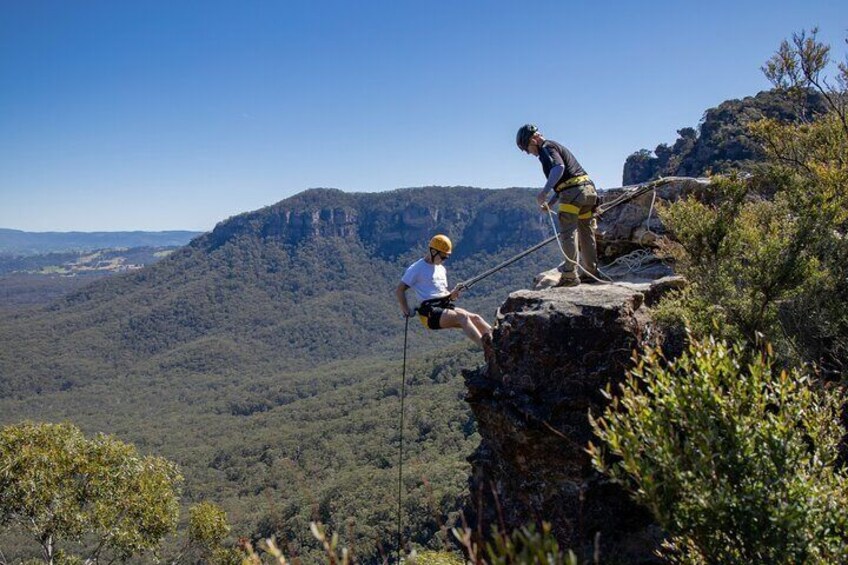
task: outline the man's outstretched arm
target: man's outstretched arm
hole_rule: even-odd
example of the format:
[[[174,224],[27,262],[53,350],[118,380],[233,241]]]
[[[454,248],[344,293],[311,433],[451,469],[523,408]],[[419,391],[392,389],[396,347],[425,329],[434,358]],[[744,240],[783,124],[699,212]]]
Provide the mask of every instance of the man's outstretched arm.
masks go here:
[[[401,308],[402,313],[407,317],[411,315],[411,311],[408,305],[406,296],[406,292],[410,287],[401,281],[396,288],[396,296],[399,304]]]

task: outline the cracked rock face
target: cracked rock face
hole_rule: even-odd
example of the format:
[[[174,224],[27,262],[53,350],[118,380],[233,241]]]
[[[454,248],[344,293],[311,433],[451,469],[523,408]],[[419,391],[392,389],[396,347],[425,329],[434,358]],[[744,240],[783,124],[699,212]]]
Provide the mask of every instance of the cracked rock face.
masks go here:
[[[636,249],[655,246],[658,237],[666,233],[665,227],[659,217],[656,207],[660,203],[667,203],[676,201],[687,196],[700,194],[711,184],[708,178],[671,177],[668,183],[657,188],[655,193],[649,192],[610,210],[600,218],[597,228],[597,240],[599,257],[607,259],[620,256]],[[607,205],[619,198],[632,186],[604,191],[601,194],[602,205]]]
[[[591,285],[535,291],[525,290],[512,293],[498,312],[494,333],[495,357],[485,368],[465,372],[467,399],[475,415],[482,438],[480,446],[470,459],[472,465],[470,517],[480,521],[485,533],[501,520],[508,529],[543,520],[550,522],[562,546],[591,557],[594,541],[598,532],[602,560],[615,558],[631,564],[655,562],[652,552],[659,540],[659,533],[646,510],[635,505],[622,490],[592,469],[585,447],[593,437],[587,414],[599,414],[607,402],[600,390],[622,381],[631,361],[633,351],[654,338],[645,298],[658,290],[649,284],[637,285]]]

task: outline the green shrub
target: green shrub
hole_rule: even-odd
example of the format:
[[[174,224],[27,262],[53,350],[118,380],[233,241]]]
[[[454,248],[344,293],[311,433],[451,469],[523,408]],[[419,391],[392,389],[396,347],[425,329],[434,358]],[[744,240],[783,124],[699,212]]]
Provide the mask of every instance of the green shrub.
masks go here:
[[[176,465],[162,458],[139,455],[135,447],[103,434],[87,439],[78,428],[69,424],[24,423],[0,428],[0,527],[14,527],[23,530],[40,548],[46,563],[79,563],[85,557],[86,562],[122,560],[157,550],[163,538],[175,529],[179,512],[178,504],[182,477]]]
[[[423,551],[409,558],[408,563],[411,565],[465,565],[465,561],[462,557],[452,553],[440,551]]]
[[[836,563],[848,559],[848,476],[835,467],[838,445],[843,434],[838,418],[841,403],[833,392],[813,388],[807,376],[796,372],[788,373],[775,367],[770,347],[763,354],[748,354],[740,347],[710,340],[700,343],[693,339],[688,351],[671,363],[654,350],[643,354],[616,396],[607,388],[610,405],[592,425],[602,443],[589,449],[594,465],[625,487],[636,500],[649,508],[661,526],[673,536],[673,550],[687,562],[733,563]]]
[[[804,225],[794,216],[794,209],[785,198],[778,197],[771,201],[756,199],[745,179],[715,179],[711,192],[702,199],[688,198],[677,202],[661,211],[662,216],[681,246],[678,252],[679,271],[692,283],[684,291],[661,303],[658,309],[658,318],[663,321],[678,317],[697,335],[719,334],[722,338],[735,339],[742,338],[753,344],[761,333],[776,339],[782,335],[778,317],[780,305],[799,295],[814,274],[818,263],[809,251],[811,234],[800,228]]]
[[[668,325],[686,325],[698,336],[714,335],[729,339],[743,338],[752,345],[762,333],[777,347],[781,357],[792,362],[812,364],[832,379],[842,378],[848,365],[848,316],[843,305],[848,298],[848,66],[844,62],[832,69],[829,46],[817,42],[815,29],[809,35],[802,32],[784,43],[763,69],[780,95],[796,102],[796,119],[777,116],[747,123],[748,134],[758,142],[766,159],[752,179],[718,179],[709,195],[678,201],[660,210],[661,217],[680,245],[675,254],[681,272],[691,281],[690,287],[662,302],[657,309],[658,320]]]
[[[220,545],[224,538],[229,534],[231,527],[227,519],[226,513],[216,505],[209,502],[202,502],[190,508],[189,529],[188,535],[191,540],[210,548],[213,548]]]
[[[467,528],[454,528],[453,533],[466,552],[469,564],[478,565],[577,565],[577,559],[573,552],[561,550],[548,522],[543,522],[541,531],[537,531],[535,525],[531,524],[514,530],[510,533],[504,532],[493,526],[490,539],[480,544],[475,539],[474,532]]]

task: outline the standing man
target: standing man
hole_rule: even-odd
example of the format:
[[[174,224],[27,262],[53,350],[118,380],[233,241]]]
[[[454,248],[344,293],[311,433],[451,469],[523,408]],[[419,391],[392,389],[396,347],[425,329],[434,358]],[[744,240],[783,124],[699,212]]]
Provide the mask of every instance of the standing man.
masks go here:
[[[488,359],[491,352],[492,336],[492,327],[480,316],[457,307],[453,304],[458,298],[462,288],[458,286],[448,292],[447,274],[443,263],[449,258],[452,251],[452,243],[447,236],[440,234],[434,236],[429,243],[429,250],[427,254],[407,268],[396,290],[396,296],[404,316],[412,316],[412,311],[407,304],[406,291],[412,287],[421,303],[417,309],[419,318],[424,326],[432,330],[448,328],[461,328],[467,337],[477,344],[482,346]]]
[[[572,153],[561,144],[544,138],[535,125],[527,123],[517,131],[516,142],[521,150],[536,157],[540,160],[547,182],[537,196],[537,201],[542,209],[547,209],[548,195],[553,189],[558,196],[558,217],[560,229],[560,238],[567,260],[559,266],[561,274],[558,286],[578,286],[582,277],[588,281],[594,281],[593,277],[597,277],[597,252],[593,223],[594,209],[598,201],[597,194],[594,184]],[[579,242],[579,261],[580,268],[578,272],[578,238]]]

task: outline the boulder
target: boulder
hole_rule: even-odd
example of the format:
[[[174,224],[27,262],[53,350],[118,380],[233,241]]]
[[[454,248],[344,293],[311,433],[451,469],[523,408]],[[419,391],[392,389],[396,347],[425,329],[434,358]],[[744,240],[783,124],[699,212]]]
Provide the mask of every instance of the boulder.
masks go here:
[[[625,203],[608,210],[600,216],[596,233],[599,258],[614,258],[630,252],[638,248],[655,246],[658,236],[665,234],[665,228],[658,216],[656,208],[658,203],[675,201],[688,195],[700,193],[711,184],[709,178],[669,177],[664,184]],[[637,185],[600,191],[601,207],[607,206],[628,192],[635,190]]]

